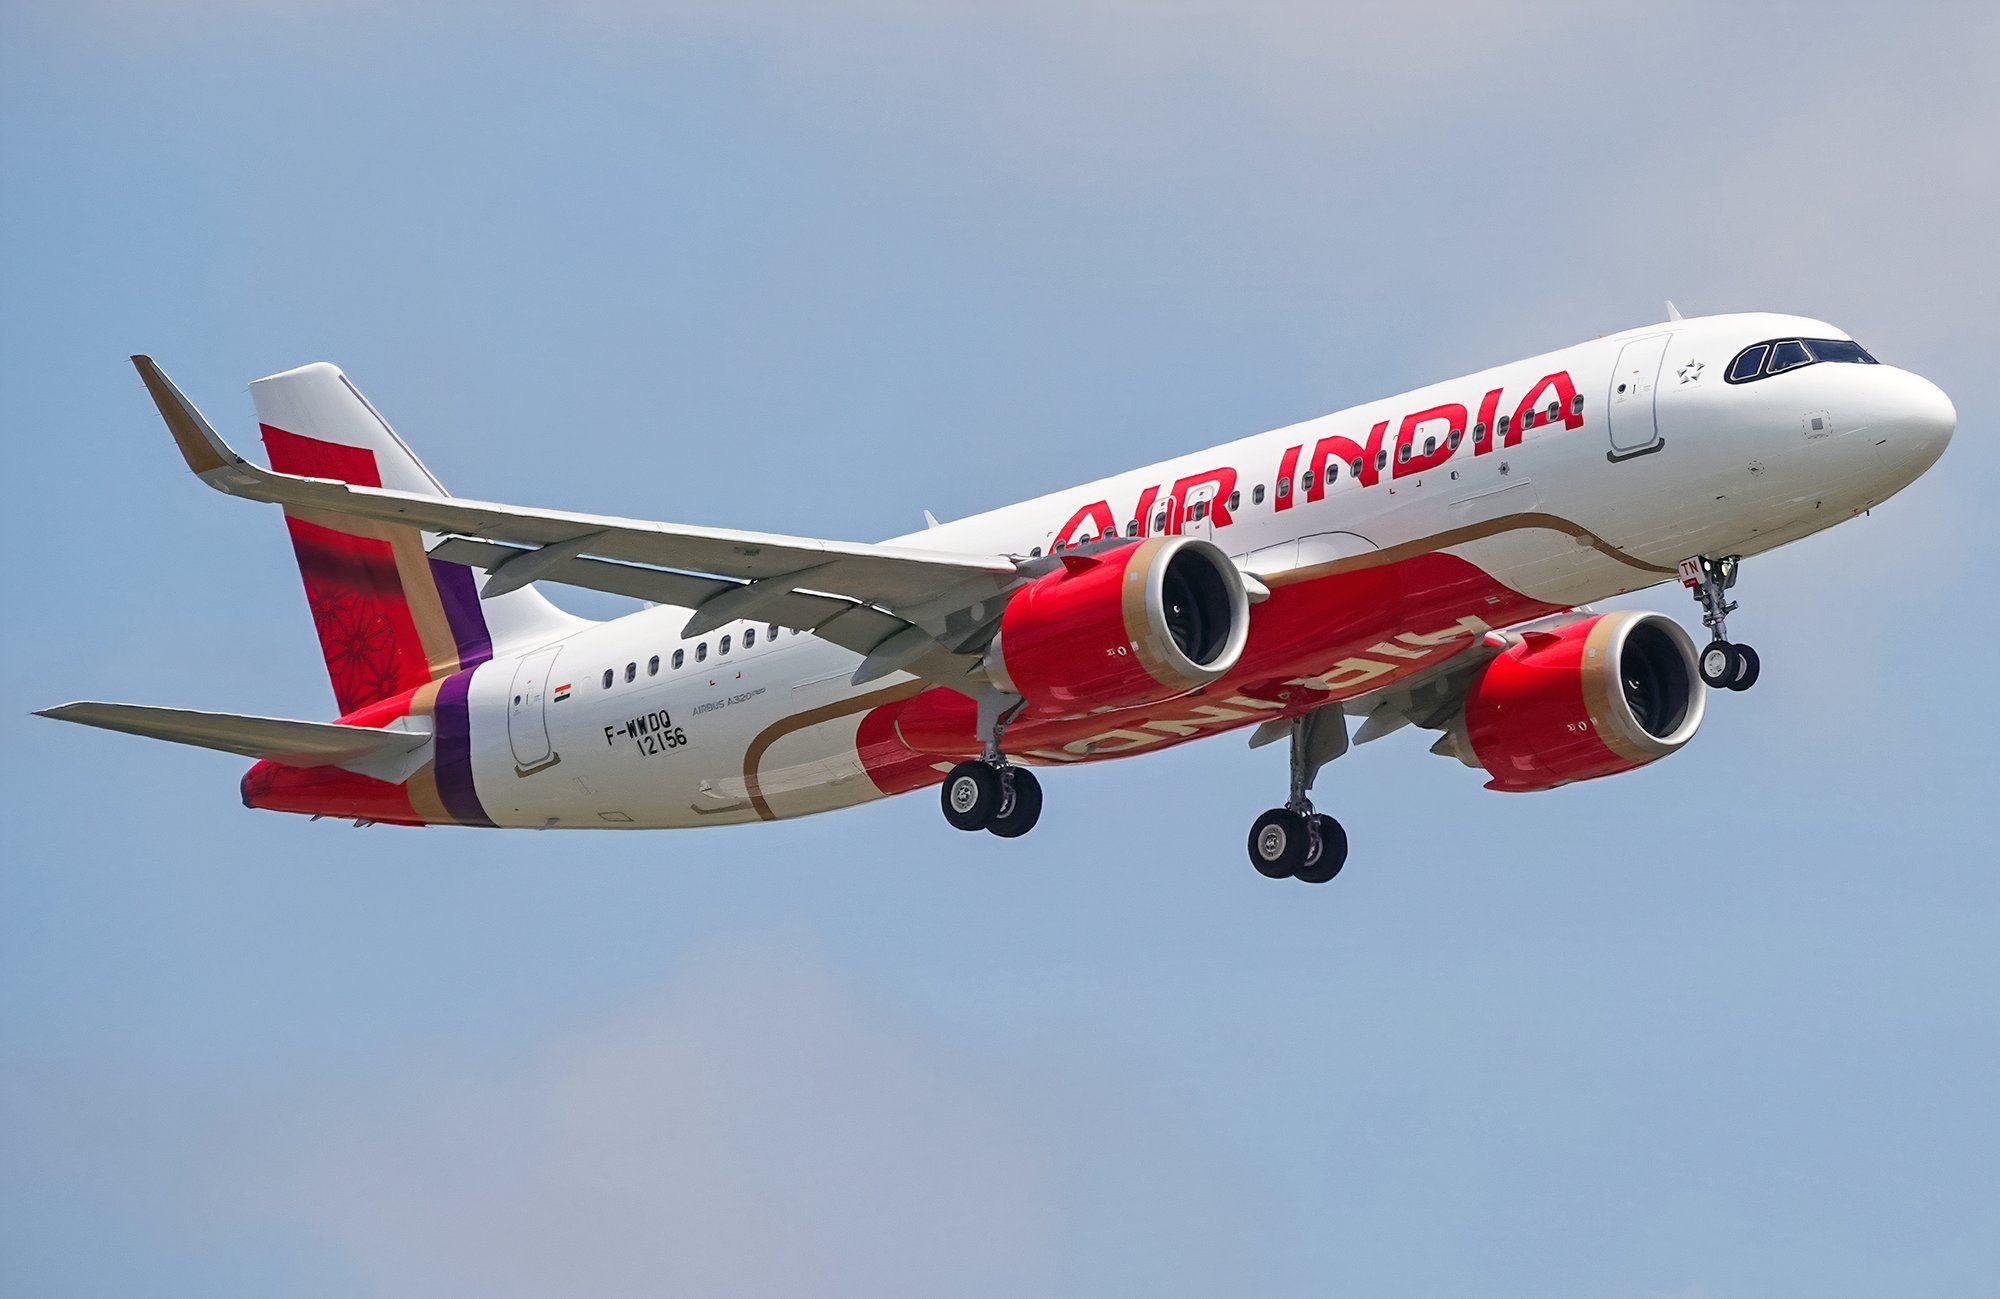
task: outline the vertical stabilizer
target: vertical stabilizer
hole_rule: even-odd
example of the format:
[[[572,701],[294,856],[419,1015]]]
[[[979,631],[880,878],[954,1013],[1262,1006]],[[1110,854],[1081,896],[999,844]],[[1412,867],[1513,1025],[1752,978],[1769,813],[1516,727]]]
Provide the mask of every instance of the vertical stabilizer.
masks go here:
[[[519,651],[561,637],[587,623],[558,609],[531,586],[482,599],[474,569],[429,558],[426,548],[437,541],[412,527],[287,508],[285,517],[341,714],[476,666],[499,652]],[[255,381],[250,387],[271,466],[280,472],[436,496],[449,495],[341,370],[331,364],[317,363]]]

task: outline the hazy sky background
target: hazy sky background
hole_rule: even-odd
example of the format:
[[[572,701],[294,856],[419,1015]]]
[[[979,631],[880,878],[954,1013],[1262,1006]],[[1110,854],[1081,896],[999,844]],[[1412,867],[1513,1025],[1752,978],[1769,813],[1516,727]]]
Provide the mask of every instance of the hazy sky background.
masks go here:
[[[0,1290],[41,1296],[823,1294],[1797,1296],[1990,1293],[2000,1261],[1994,705],[1995,229],[2000,227],[2000,18],[1978,5],[1485,8],[1083,5],[462,6],[8,1],[0,10],[0,382],[12,468],[4,528],[6,817],[0,847]],[[1248,821],[1282,796],[1284,753],[1227,739],[1049,777],[1042,827],[1018,844],[949,831],[929,793],[804,822],[674,835],[363,830],[240,809],[237,760],[29,719],[28,709],[83,696],[324,718],[332,704],[277,512],[221,498],[188,478],[124,357],[150,350],[239,445],[254,445],[246,380],[317,358],[341,363],[453,489],[471,496],[869,540],[1381,395],[1660,318],[1669,295],[1688,313],[1767,308],[1825,316],[1952,394],[1959,437],[1932,475],[1870,517],[1749,565],[1732,628],[1765,662],[1754,693],[1719,697],[1690,749],[1639,774],[1535,796],[1500,796],[1405,732],[1339,761],[1319,791],[1350,828],[1355,856],[1332,887],[1266,883],[1243,860]],[[1674,586],[1626,602],[1695,618]]]

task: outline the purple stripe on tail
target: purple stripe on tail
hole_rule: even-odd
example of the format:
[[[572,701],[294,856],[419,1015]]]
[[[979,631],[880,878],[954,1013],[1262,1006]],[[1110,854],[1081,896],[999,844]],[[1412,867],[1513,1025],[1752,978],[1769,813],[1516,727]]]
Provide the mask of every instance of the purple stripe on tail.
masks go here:
[[[428,561],[457,648],[460,668],[469,669],[492,658],[491,638],[483,613],[472,569],[465,565],[432,559]]]
[[[489,826],[493,824],[480,803],[474,785],[470,744],[468,694],[474,671],[467,669],[454,674],[441,682],[434,704],[434,773],[440,800],[453,818],[463,824]]]

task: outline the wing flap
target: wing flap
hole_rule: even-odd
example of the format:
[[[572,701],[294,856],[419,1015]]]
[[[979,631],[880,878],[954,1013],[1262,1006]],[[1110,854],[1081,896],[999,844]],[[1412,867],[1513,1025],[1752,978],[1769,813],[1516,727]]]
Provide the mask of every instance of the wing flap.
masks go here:
[[[541,575],[545,580],[675,606],[694,608],[725,594],[742,590],[743,584],[721,579],[574,555],[551,564]],[[761,601],[754,619],[812,633],[857,653],[867,654],[884,639],[911,626],[906,620],[848,599],[803,591],[788,591]],[[540,552],[454,537],[433,548],[429,554],[440,559],[484,568],[512,562],[510,556],[530,556]]]

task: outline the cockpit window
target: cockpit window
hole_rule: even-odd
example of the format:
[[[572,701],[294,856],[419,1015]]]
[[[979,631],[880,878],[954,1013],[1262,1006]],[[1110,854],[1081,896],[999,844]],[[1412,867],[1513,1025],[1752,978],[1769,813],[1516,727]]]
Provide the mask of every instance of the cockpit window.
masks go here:
[[[1730,382],[1744,382],[1757,377],[1762,373],[1763,364],[1769,350],[1769,345],[1761,343],[1746,349],[1736,357],[1728,373],[1727,377]]]
[[[1816,361],[1876,364],[1876,360],[1858,344],[1850,340],[1813,339],[1805,341]]]
[[[1726,375],[1726,382],[1733,384],[1742,383],[1820,362],[1877,364],[1876,359],[1851,340],[1829,339],[1784,339],[1761,342],[1747,347],[1734,358]]]
[[[1766,370],[1767,374],[1774,374],[1787,370],[1811,364],[1813,359],[1802,342],[1795,340],[1785,340],[1774,345]]]

